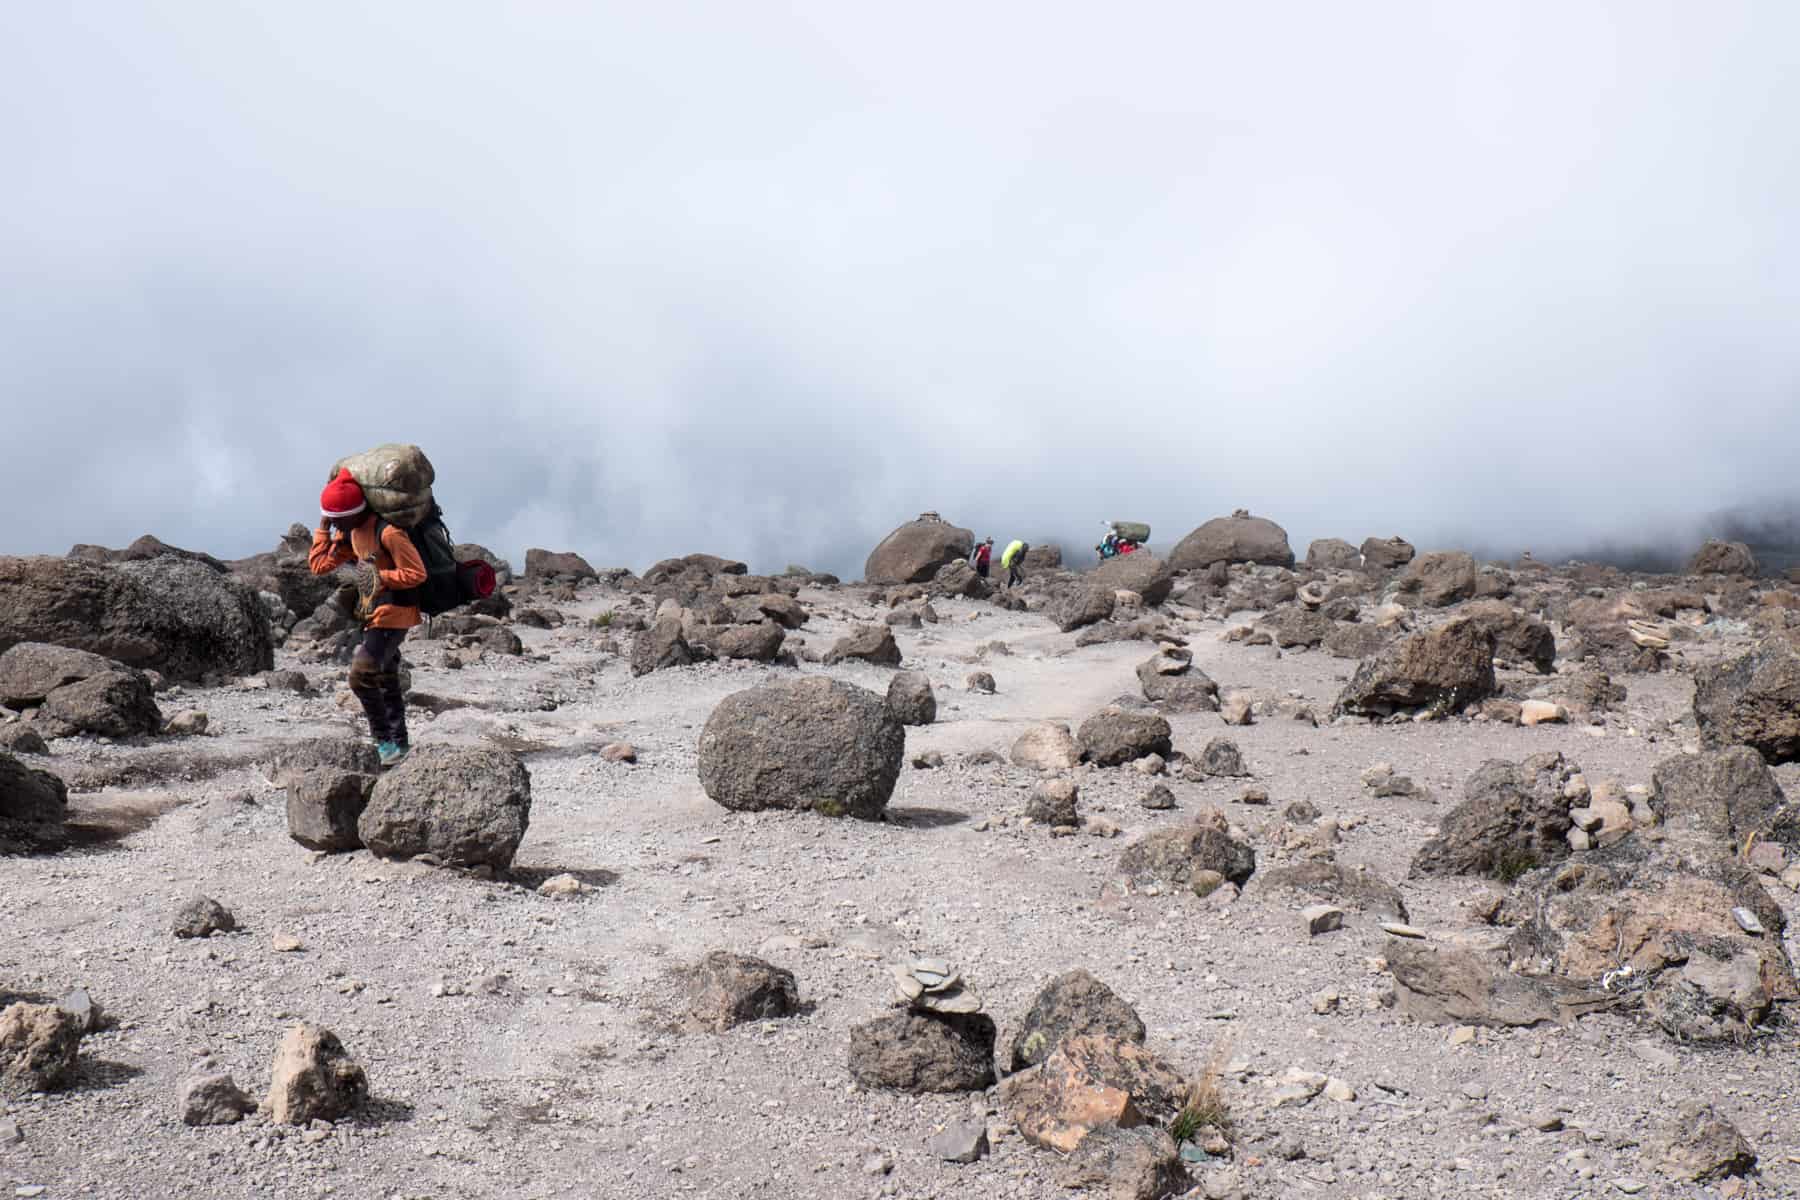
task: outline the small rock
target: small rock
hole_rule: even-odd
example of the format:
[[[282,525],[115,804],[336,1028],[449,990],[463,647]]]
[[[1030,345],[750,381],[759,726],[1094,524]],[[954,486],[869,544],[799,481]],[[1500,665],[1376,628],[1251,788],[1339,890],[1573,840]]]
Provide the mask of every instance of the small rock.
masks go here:
[[[1308,800],[1297,800],[1288,805],[1284,810],[1283,816],[1291,823],[1297,825],[1308,825],[1317,821],[1321,815],[1319,809]]]
[[[1324,1089],[1325,1096],[1334,1102],[1345,1103],[1353,1102],[1356,1098],[1356,1093],[1353,1087],[1343,1080],[1334,1077],[1329,1079]]]
[[[5,1119],[0,1121],[0,1146],[15,1145],[22,1143],[25,1137],[16,1120]]]
[[[1176,806],[1176,800],[1171,790],[1164,784],[1159,783],[1152,786],[1140,799],[1140,803],[1143,808],[1151,810],[1173,810]]]
[[[58,1008],[73,1017],[82,1033],[90,1033],[98,1031],[102,1026],[104,1013],[100,1005],[94,1001],[85,989],[76,989],[58,1002]]]
[[[1534,1113],[1527,1118],[1527,1123],[1533,1129],[1540,1132],[1550,1133],[1563,1131],[1564,1125],[1563,1119],[1559,1114],[1546,1110],[1541,1110]]]
[[[1628,1195],[1634,1195],[1644,1191],[1647,1186],[1644,1182],[1629,1177],[1621,1177],[1613,1180],[1613,1186],[1619,1191]]]
[[[616,741],[603,746],[599,752],[602,759],[607,762],[633,764],[637,762],[637,751],[634,745],[628,742]]]
[[[1463,1025],[1455,1028],[1449,1036],[1448,1041],[1451,1046],[1456,1047],[1471,1044],[1476,1040],[1477,1034],[1475,1027],[1467,1025]]]
[[[1345,915],[1344,910],[1335,906],[1324,904],[1316,904],[1303,909],[1301,913],[1302,921],[1310,937],[1341,929]]]
[[[1561,705],[1541,700],[1525,700],[1520,707],[1519,723],[1528,727],[1546,723],[1561,723],[1567,720],[1567,712]]]
[[[292,953],[302,951],[305,947],[300,939],[290,934],[280,933],[274,936],[271,941],[272,950],[282,953]]]
[[[1221,872],[1209,869],[1201,869],[1193,872],[1191,878],[1191,887],[1195,896],[1204,898],[1212,894],[1225,884],[1226,878]]]
[[[1251,787],[1244,790],[1240,798],[1241,803],[1252,806],[1266,806],[1270,804],[1270,798],[1268,793],[1265,789],[1258,787]]]
[[[165,724],[165,733],[176,736],[197,736],[205,733],[209,723],[208,714],[198,710],[188,710],[178,713]]]
[[[1253,723],[1252,705],[1248,698],[1241,695],[1232,695],[1225,698],[1220,707],[1220,715],[1225,724],[1231,726],[1247,726]]]
[[[942,768],[945,760],[940,752],[934,750],[921,753],[913,758],[911,764],[916,770],[930,770]]]
[[[303,1126],[315,1119],[336,1119],[359,1107],[369,1094],[365,1071],[348,1054],[337,1037],[326,1028],[304,1023],[291,1028],[279,1046],[273,1063],[271,1088],[265,1102],[275,1123]]]
[[[1741,929],[1753,936],[1761,936],[1765,933],[1765,929],[1754,913],[1750,909],[1739,906],[1731,910],[1734,919]]]
[[[928,1141],[928,1150],[933,1156],[944,1161],[963,1164],[974,1163],[989,1153],[989,1139],[985,1121],[972,1120],[953,1123]]]
[[[538,894],[554,899],[565,899],[581,895],[591,889],[572,873],[562,873],[544,880],[537,888]]]
[[[981,694],[994,694],[996,690],[996,684],[994,678],[990,673],[983,671],[976,671],[967,676],[966,686],[969,691]]]
[[[257,1102],[243,1092],[227,1073],[207,1073],[190,1077],[182,1084],[180,1098],[183,1122],[190,1126],[211,1126],[237,1123],[257,1108]]]
[[[1381,930],[1393,936],[1412,939],[1425,939],[1427,935],[1425,931],[1406,924],[1395,922],[1383,922],[1380,926]]]
[[[204,896],[197,896],[183,905],[176,913],[173,928],[175,936],[183,938],[208,937],[214,933],[234,931],[237,927],[235,919],[231,913],[216,901]]]

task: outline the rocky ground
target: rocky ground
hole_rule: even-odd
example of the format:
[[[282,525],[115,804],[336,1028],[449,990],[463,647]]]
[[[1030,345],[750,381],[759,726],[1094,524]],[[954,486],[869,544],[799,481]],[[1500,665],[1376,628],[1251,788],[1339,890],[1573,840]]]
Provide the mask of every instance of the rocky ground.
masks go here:
[[[1743,620],[1703,614],[1668,648],[1665,669],[1613,672],[1628,696],[1603,711],[1530,727],[1512,722],[1521,697],[1576,677],[1577,613],[1557,621],[1554,672],[1500,671],[1515,710],[1395,722],[1331,715],[1359,661],[1245,634],[1293,598],[1242,610],[1236,602],[1295,577],[1279,568],[1237,568],[1236,582],[1167,601],[1158,634],[1253,716],[1232,726],[1216,710],[1166,712],[1175,752],[1163,773],[1088,764],[1060,773],[1079,786],[1076,830],[1021,819],[1042,776],[1009,760],[1019,736],[1049,720],[1075,727],[1113,702],[1144,709],[1145,638],[1089,643],[1052,621],[1073,601],[1039,590],[1033,612],[937,594],[931,623],[893,629],[904,667],[931,680],[936,721],[905,729],[905,763],[882,820],[833,819],[804,811],[730,812],[701,788],[700,732],[721,699],[768,680],[823,676],[886,694],[894,669],[866,661],[812,662],[854,628],[887,614],[884,590],[808,582],[795,597],[811,616],[785,643],[794,665],[727,659],[632,674],[630,633],[603,613],[653,615],[654,597],[594,580],[529,595],[560,627],[511,621],[522,655],[414,638],[407,651],[415,697],[414,742],[507,750],[530,770],[530,823],[509,870],[473,871],[296,845],[268,763],[285,744],[358,730],[337,664],[298,637],[274,653],[276,671],[304,673],[308,695],[259,675],[159,692],[162,711],[203,710],[205,733],[186,737],[58,735],[19,760],[69,781],[68,848],[0,859],[0,998],[53,1003],[80,988],[105,1010],[67,1087],[0,1099],[0,1179],[20,1196],[671,1197],[1024,1197],[1116,1194],[1114,1178],[1066,1192],[1062,1157],[1022,1138],[999,1090],[919,1095],[858,1085],[848,1063],[852,1027],[895,1011],[893,965],[924,958],[954,963],[997,1024],[1002,1059],[1040,987],[1083,968],[1135,1008],[1154,1054],[1192,1078],[1216,1067],[1230,1113],[1228,1150],[1190,1162],[1192,1194],[1211,1197],[1668,1196],[1800,1195],[1800,1049],[1780,1003],[1743,1036],[1690,1045],[1631,1008],[1522,1027],[1419,1019],[1395,998],[1393,913],[1343,903],[1342,927],[1310,934],[1306,910],[1320,898],[1264,882],[1277,869],[1317,862],[1367,868],[1397,887],[1411,931],[1436,948],[1498,948],[1512,931],[1492,921],[1512,879],[1410,872],[1481,764],[1559,751],[1592,793],[1630,800],[1662,760],[1697,748],[1694,671],[1748,650],[1759,633]],[[182,1088],[202,1062],[261,1099],[281,1040],[300,1021],[329,1028],[366,1075],[368,1099],[335,1122],[184,1125]],[[1119,882],[1121,851],[1144,835],[1185,828],[1216,805],[1257,856],[1242,893]],[[793,973],[801,1011],[715,1031],[693,1021],[682,972],[714,949],[755,955]],[[1710,1103],[1754,1149],[1756,1169],[1696,1184],[1671,1178],[1658,1137],[1687,1103]],[[231,911],[236,930],[177,939],[176,911],[202,893]],[[931,1139],[973,1121],[986,1128],[991,1152],[971,1163],[946,1162]],[[1206,776],[1182,766],[1222,735],[1239,748],[1248,776]],[[1792,928],[1797,894],[1768,873],[1761,886]],[[1135,598],[1106,617],[1080,628],[1129,631]],[[1406,624],[1432,629],[1462,597],[1437,612],[1409,607]],[[1414,787],[1390,789],[1369,769],[1385,763]],[[1774,768],[1787,793],[1800,795],[1800,766]],[[969,688],[975,671],[992,674],[992,695]],[[1159,784],[1175,807],[1144,807]],[[626,741],[635,763],[600,754]],[[1360,597],[1366,625],[1384,595]]]

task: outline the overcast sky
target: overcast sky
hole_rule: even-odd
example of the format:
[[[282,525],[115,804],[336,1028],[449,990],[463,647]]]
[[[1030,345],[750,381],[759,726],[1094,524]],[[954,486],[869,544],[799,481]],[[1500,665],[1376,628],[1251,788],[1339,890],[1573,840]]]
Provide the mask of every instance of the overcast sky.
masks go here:
[[[1706,512],[1793,496],[1800,450],[1800,6],[1791,3],[1221,4],[908,3],[209,3],[58,0],[0,5],[0,415],[10,513],[0,552],[62,552],[76,541],[121,545],[143,532],[229,557],[267,549],[291,521],[312,522],[331,460],[388,439],[426,447],[453,532],[514,557],[539,544],[634,568],[690,550],[859,574],[867,548],[894,525],[928,507],[980,533],[1091,545],[1104,517],[1150,521],[1161,544],[1239,505],[1281,521],[1294,538],[1402,533],[1426,548],[1475,543],[1498,550],[1690,537]]]

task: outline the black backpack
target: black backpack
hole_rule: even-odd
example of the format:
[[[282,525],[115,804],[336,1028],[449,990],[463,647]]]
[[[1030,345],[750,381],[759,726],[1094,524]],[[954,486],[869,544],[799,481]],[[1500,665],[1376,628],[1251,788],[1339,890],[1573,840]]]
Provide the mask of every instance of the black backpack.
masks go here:
[[[428,579],[417,588],[391,592],[393,603],[418,606],[424,615],[433,616],[447,612],[490,594],[493,589],[493,570],[479,559],[461,563],[456,558],[454,542],[443,520],[441,510],[434,502],[426,516],[406,532],[424,564]],[[382,526],[393,524],[378,516],[376,534],[379,542]]]

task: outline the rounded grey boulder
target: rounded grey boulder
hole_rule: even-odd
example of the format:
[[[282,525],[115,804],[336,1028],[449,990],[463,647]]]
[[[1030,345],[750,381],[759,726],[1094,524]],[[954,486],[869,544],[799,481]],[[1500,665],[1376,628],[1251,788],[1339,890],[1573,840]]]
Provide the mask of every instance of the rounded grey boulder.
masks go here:
[[[1169,566],[1175,570],[1203,570],[1216,562],[1239,563],[1246,562],[1290,568],[1294,566],[1295,559],[1284,528],[1265,518],[1254,517],[1241,510],[1230,517],[1216,518],[1205,523],[1181,540],[1170,554]]]
[[[870,554],[865,564],[864,577],[868,583],[930,583],[945,564],[968,558],[975,539],[972,531],[954,526],[945,521],[926,518],[909,522],[889,534]]]
[[[699,779],[710,798],[730,810],[755,811],[772,808],[810,810],[829,816],[879,817],[888,803],[904,760],[905,730],[882,696],[859,687],[820,677],[766,684],[728,696],[712,711],[699,742]]]
[[[509,867],[529,824],[531,792],[529,771],[514,754],[495,748],[469,748],[431,745],[415,748],[405,761],[380,776],[356,825],[363,844],[380,857],[406,858],[428,853],[447,866],[489,865],[500,871]]]
[[[922,726],[932,724],[936,719],[937,703],[930,680],[921,672],[903,671],[896,674],[890,682],[886,699],[889,708],[904,725]]]

